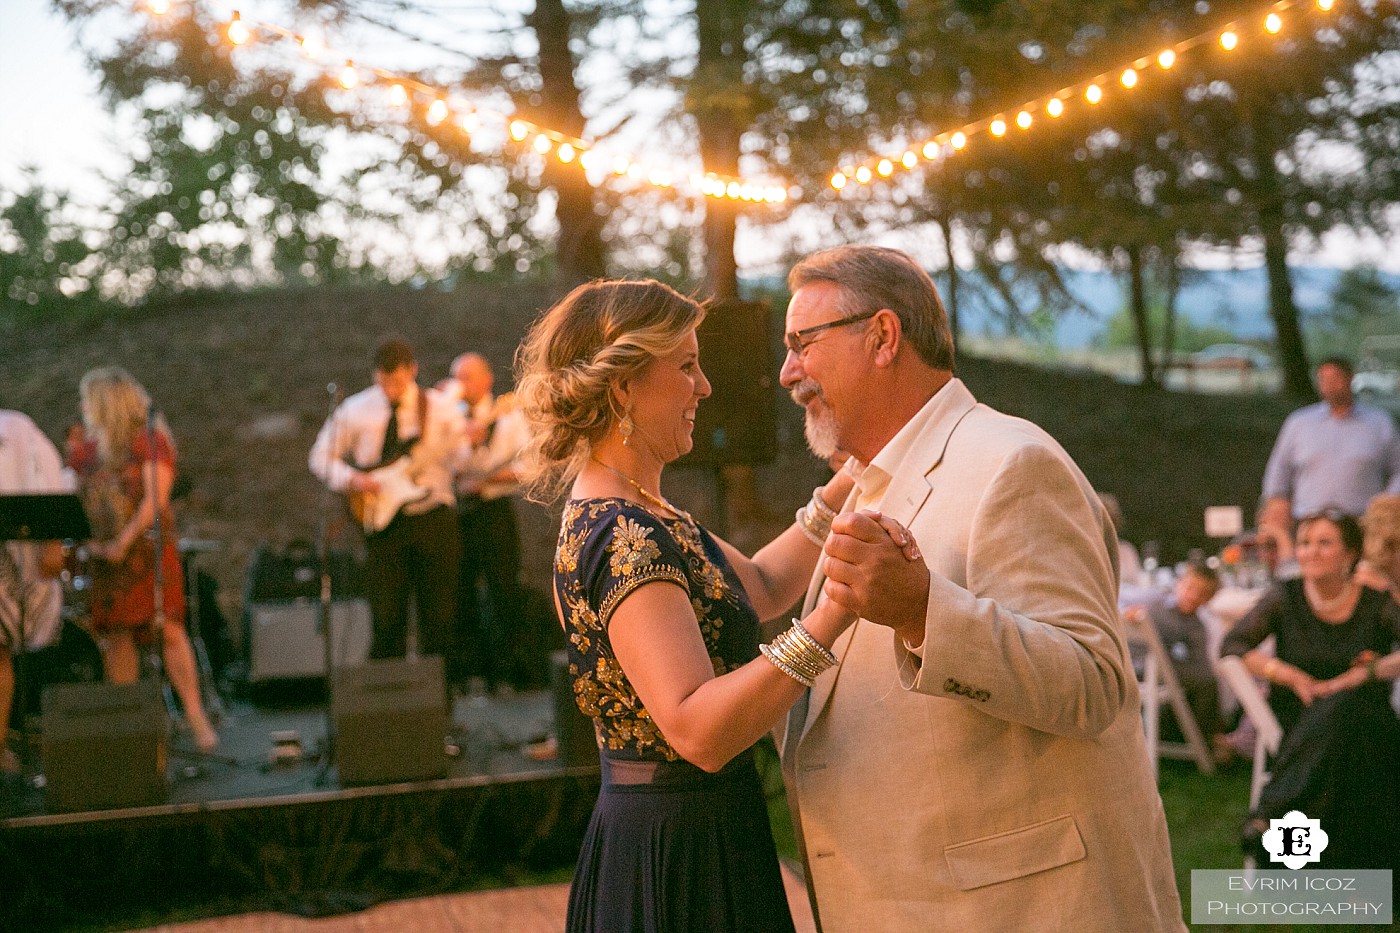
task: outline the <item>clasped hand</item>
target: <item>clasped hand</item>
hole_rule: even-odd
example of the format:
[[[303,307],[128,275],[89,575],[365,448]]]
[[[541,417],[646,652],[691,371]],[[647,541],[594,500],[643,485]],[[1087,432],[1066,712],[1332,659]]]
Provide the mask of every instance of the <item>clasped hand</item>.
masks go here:
[[[929,573],[912,533],[892,518],[874,510],[841,514],[832,522],[832,531],[824,547],[824,596],[860,617],[895,630],[911,645],[921,644],[929,591]]]

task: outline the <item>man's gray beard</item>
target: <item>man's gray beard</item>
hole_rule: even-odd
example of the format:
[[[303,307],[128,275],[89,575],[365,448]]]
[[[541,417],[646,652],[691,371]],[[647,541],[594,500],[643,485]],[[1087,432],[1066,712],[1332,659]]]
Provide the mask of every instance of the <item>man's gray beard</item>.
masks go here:
[[[807,412],[804,422],[805,437],[810,450],[819,458],[825,460],[830,459],[839,448],[836,423],[830,412],[824,408],[815,413]]]

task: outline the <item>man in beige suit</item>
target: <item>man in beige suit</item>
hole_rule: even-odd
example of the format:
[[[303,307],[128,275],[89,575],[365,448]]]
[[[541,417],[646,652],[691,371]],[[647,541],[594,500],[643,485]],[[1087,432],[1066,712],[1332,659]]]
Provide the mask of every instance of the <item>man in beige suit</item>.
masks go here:
[[[808,439],[820,456],[840,447],[867,465],[828,542],[804,612],[819,598],[833,598],[862,616],[835,644],[840,665],[822,675],[779,738],[818,922],[824,933],[963,931],[1184,931],[1163,811],[1149,768],[1133,675],[1116,611],[1116,536],[1090,485],[1063,449],[1039,427],[981,406],[954,374],[947,319],[930,278],[903,252],[873,247],[843,247],[811,256],[793,269],[782,382],[806,411]],[[911,530],[924,559],[909,562],[872,518],[856,510],[877,510]]]

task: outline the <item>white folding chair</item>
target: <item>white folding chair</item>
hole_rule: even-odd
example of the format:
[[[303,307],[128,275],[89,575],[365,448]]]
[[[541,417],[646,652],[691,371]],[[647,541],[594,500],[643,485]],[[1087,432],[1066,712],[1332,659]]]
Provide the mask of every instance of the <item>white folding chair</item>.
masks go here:
[[[1139,688],[1145,734],[1154,780],[1158,777],[1158,759],[1163,757],[1179,760],[1193,760],[1204,774],[1214,774],[1216,769],[1214,759],[1175,672],[1170,658],[1150,618],[1132,613],[1123,616],[1130,643],[1137,642],[1146,650],[1143,671],[1139,679]],[[1174,713],[1184,738],[1181,742],[1162,740],[1160,733],[1160,716],[1164,703],[1169,704]]]
[[[1264,787],[1271,777],[1268,767],[1270,757],[1277,753],[1282,737],[1282,729],[1259,684],[1243,663],[1241,657],[1225,656],[1220,659],[1218,670],[1221,678],[1237,698],[1244,713],[1254,725],[1256,734],[1249,802],[1249,809],[1252,814],[1257,807]],[[1245,868],[1254,868],[1252,856],[1246,856]]]

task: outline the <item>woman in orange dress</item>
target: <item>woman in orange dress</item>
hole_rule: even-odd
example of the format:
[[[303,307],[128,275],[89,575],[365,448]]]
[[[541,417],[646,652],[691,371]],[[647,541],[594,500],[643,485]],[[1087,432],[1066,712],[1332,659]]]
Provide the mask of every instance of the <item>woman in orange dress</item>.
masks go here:
[[[150,535],[158,509],[162,531],[163,663],[198,748],[211,751],[219,741],[202,702],[193,652],[185,627],[185,599],[170,493],[175,475],[175,444],[163,419],[157,418],[153,431],[147,427],[150,398],[140,384],[118,366],[89,371],[80,382],[80,399],[87,439],[72,451],[70,465],[78,476],[82,498],[93,527],[92,622],[102,642],[107,678],[114,683],[132,683],[139,677],[140,659],[138,646],[149,645],[154,636],[156,574],[154,541]]]

